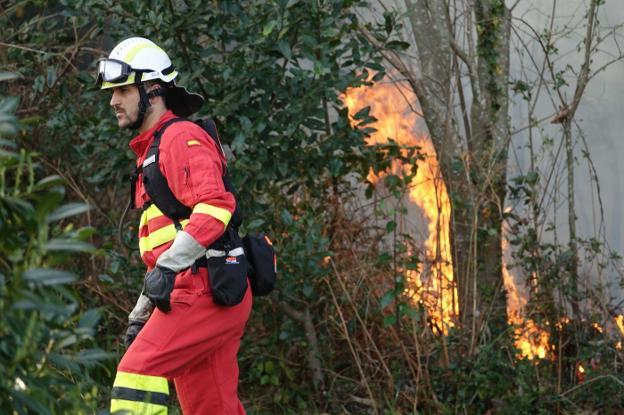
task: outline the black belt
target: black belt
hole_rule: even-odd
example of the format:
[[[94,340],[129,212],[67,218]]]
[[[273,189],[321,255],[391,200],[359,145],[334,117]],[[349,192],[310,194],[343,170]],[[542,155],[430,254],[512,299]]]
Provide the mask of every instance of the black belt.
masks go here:
[[[206,256],[202,256],[196,260],[191,267],[192,274],[196,274],[199,270],[199,268],[206,268],[208,267],[207,260]]]

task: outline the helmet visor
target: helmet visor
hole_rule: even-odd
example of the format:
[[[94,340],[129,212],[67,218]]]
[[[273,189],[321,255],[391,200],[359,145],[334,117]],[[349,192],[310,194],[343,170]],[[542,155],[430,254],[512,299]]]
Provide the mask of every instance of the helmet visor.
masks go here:
[[[133,70],[132,67],[124,62],[118,60],[105,58],[98,61],[97,68],[97,85],[101,85],[104,82],[122,82],[126,81]]]

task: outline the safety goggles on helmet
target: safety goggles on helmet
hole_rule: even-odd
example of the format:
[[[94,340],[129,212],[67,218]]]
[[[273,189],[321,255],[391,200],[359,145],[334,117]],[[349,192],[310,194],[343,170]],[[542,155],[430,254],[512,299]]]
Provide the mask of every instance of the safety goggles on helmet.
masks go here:
[[[97,66],[97,84],[99,85],[103,82],[111,82],[118,83],[125,82],[133,71],[135,71],[131,66],[124,62],[119,60],[107,58],[103,58],[98,61]]]

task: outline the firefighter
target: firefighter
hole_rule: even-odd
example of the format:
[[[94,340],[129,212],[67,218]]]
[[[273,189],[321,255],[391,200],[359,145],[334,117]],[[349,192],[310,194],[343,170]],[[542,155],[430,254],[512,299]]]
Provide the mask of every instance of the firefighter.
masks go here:
[[[156,132],[175,117],[187,117],[203,105],[203,98],[177,85],[174,80],[178,74],[167,54],[153,42],[145,38],[133,37],[120,42],[106,59],[98,61],[98,86],[111,92],[110,105],[114,111],[119,128],[137,130],[138,134],[129,143],[137,158],[138,177],[133,188],[135,206],[142,209],[139,228],[139,250],[147,269],[142,293],[129,316],[129,324],[125,339],[128,349],[119,363],[111,395],[111,412],[122,410],[132,414],[167,414],[169,395],[169,381],[173,381],[183,414],[245,414],[237,394],[238,376],[237,354],[243,332],[251,310],[251,290],[247,289],[241,303],[230,307],[218,306],[213,300],[205,260],[206,249],[223,234],[235,210],[236,201],[233,195],[225,190],[222,178],[225,160],[213,139],[197,124],[187,121],[173,123],[165,128],[160,141],[158,160],[146,160],[147,152]],[[151,202],[142,179],[141,167],[156,161],[174,196],[192,211],[190,216],[178,222],[166,216]]]

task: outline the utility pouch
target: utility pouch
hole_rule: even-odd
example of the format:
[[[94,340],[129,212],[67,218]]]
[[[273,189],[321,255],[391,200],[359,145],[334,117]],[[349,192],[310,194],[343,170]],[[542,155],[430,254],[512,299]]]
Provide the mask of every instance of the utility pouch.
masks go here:
[[[250,285],[254,296],[263,296],[268,294],[275,288],[276,280],[276,256],[270,239],[265,234],[255,235],[248,234],[243,238],[243,242],[250,266],[249,273]]]
[[[242,241],[236,230],[232,227],[228,227],[225,233],[207,249],[206,255],[209,279],[214,302],[219,305],[226,306],[233,306],[239,304],[244,297],[247,287],[247,280],[248,264],[243,247]]]

